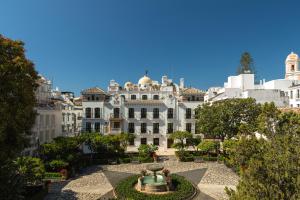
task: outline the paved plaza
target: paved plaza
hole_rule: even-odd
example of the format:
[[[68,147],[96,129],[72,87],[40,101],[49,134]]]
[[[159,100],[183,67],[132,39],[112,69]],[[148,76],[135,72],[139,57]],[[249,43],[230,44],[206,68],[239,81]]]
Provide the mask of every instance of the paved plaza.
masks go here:
[[[112,198],[113,196],[112,190],[119,181],[131,175],[139,173],[141,169],[145,169],[147,164],[121,164],[119,165],[110,165],[96,166],[88,168],[79,176],[73,179],[64,182],[54,183],[51,185],[49,195],[44,199],[49,200],[57,199],[60,200],[66,199],[93,200],[99,199],[103,200]],[[215,162],[196,163],[192,162],[180,162],[176,161],[175,157],[170,157],[170,159],[164,162],[165,168],[169,169],[171,173],[175,173],[185,177],[193,183],[193,184],[198,186],[200,192],[194,200],[213,200],[226,199],[226,195],[224,191],[225,186],[235,188],[238,182],[238,176],[233,171],[222,164]]]

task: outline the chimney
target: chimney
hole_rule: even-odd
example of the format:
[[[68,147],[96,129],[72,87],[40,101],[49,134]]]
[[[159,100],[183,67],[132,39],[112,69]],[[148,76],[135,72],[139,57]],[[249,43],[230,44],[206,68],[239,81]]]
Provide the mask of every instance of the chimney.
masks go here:
[[[183,88],[184,88],[184,78],[180,78],[180,86],[178,87]]]

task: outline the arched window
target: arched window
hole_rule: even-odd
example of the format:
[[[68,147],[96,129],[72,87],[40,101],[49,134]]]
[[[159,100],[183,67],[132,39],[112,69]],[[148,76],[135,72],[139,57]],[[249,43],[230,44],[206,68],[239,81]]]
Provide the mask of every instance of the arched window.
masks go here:
[[[291,71],[295,71],[295,66],[293,65],[291,65]]]
[[[100,118],[100,108],[95,108],[95,118]]]
[[[86,108],[85,110],[86,118],[91,118],[91,108]]]

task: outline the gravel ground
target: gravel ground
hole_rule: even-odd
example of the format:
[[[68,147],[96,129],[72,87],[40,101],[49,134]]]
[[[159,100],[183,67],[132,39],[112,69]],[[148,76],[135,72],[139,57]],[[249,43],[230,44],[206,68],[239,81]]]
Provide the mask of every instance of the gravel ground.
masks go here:
[[[60,183],[56,183],[52,184],[50,194],[44,199],[49,200],[74,200],[72,199],[84,200],[109,199],[112,195],[112,190],[120,180],[134,174],[139,174],[141,169],[145,169],[147,164],[121,164],[119,165],[113,165],[97,166],[89,168],[86,170],[79,176],[71,180]],[[172,172],[170,173],[176,173],[185,177],[199,187],[201,192],[194,200],[198,200],[227,199],[223,187],[228,186],[234,189],[238,182],[238,176],[230,169],[225,166],[225,165],[214,162],[197,163],[191,162],[179,162],[171,156],[169,160],[164,162],[164,166]]]

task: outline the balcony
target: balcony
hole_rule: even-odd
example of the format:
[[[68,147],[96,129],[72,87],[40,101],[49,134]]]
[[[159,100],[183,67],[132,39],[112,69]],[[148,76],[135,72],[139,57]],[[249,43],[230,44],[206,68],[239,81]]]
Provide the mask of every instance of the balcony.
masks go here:
[[[110,120],[113,121],[122,121],[123,119],[123,118],[122,114],[110,114]]]
[[[113,134],[117,134],[121,133],[122,129],[121,131],[121,128],[111,128],[111,129],[110,133]]]

